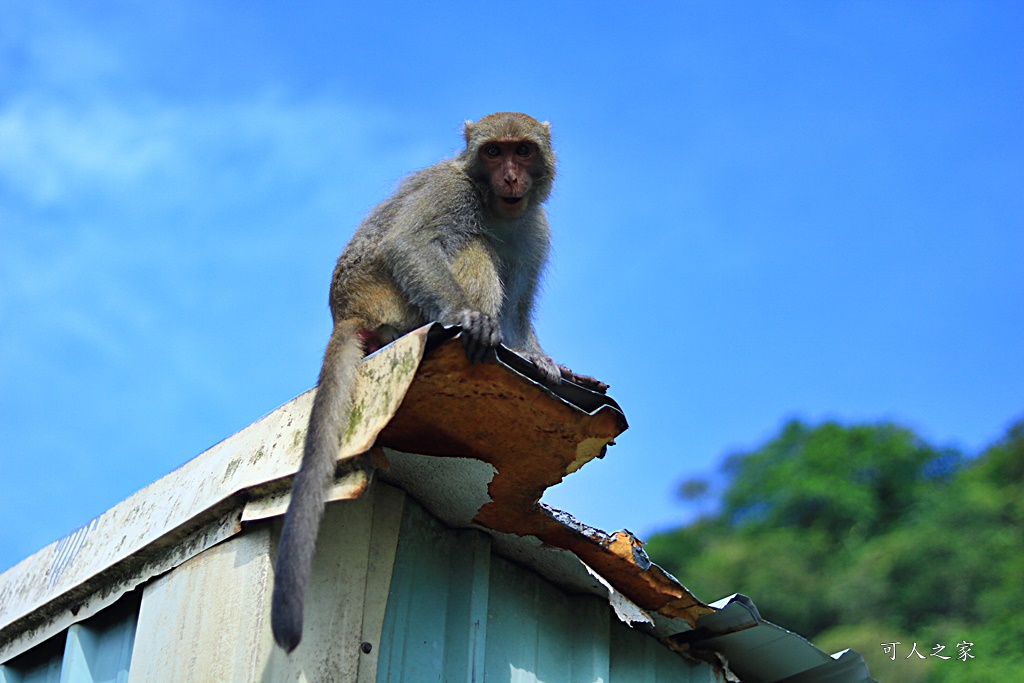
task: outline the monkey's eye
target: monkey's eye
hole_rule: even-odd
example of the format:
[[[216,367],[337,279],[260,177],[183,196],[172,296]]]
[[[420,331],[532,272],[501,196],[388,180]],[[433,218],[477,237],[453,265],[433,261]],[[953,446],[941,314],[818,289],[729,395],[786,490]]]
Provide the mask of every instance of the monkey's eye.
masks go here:
[[[527,143],[522,143],[516,147],[516,154],[524,157],[529,156],[532,152],[532,146]]]
[[[492,145],[485,146],[484,153],[487,157],[494,158],[500,156],[501,150],[499,145]]]

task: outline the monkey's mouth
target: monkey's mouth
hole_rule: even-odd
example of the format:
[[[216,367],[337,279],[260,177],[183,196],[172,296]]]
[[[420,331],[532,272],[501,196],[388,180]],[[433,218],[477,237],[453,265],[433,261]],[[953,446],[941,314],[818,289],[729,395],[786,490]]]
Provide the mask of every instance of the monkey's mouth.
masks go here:
[[[505,204],[510,205],[514,205],[519,203],[522,199],[522,197],[501,197],[501,199]]]

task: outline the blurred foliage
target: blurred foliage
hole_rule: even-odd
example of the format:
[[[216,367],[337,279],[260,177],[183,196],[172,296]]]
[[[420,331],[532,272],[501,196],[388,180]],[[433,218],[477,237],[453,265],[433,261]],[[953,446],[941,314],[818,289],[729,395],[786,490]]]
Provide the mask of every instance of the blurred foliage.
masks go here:
[[[813,427],[793,420],[761,448],[728,457],[721,468],[726,483],[717,511],[685,527],[655,535],[644,547],[653,560],[673,573],[698,596],[711,601],[737,592],[751,596],[766,619],[804,635],[831,653],[850,646],[863,655],[876,680],[943,682],[1024,680],[1024,468],[1024,423],[1022,419],[976,458],[928,444],[908,429],[889,423],[844,426],[830,421]],[[688,502],[705,495],[711,486],[698,478],[680,486],[680,498]],[[974,659],[958,660],[957,643],[970,642]],[[945,661],[931,655],[936,644],[945,645]],[[881,643],[898,642],[895,661]],[[914,643],[925,659],[912,655]]]

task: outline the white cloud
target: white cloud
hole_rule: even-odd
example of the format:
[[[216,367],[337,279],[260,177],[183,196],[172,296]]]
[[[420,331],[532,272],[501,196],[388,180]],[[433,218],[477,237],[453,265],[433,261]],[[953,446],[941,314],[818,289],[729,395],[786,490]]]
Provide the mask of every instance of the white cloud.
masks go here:
[[[81,371],[81,362],[118,374],[148,354],[171,363],[167,377],[204,386],[218,383],[220,346],[210,340],[225,332],[210,328],[218,313],[233,310],[243,319],[269,290],[296,279],[296,268],[309,270],[310,253],[323,254],[325,270],[359,217],[408,169],[430,161],[437,152],[395,137],[393,116],[326,97],[299,98],[274,90],[217,100],[190,100],[112,86],[111,64],[97,57],[93,61],[106,76],[72,92],[46,68],[29,69],[38,77],[0,95],[0,326],[0,377],[12,388],[53,371],[63,378]],[[69,351],[54,359],[55,346]]]
[[[5,151],[0,158],[0,174],[8,185],[36,206],[49,206],[66,199],[77,189],[90,190],[124,187],[137,183],[144,175],[171,162],[173,149],[166,139],[142,134],[153,125],[137,116],[129,116],[124,110],[105,104],[74,111],[69,107],[25,95],[0,110],[0,145]]]
[[[315,184],[349,166],[352,159],[366,157],[360,150],[374,139],[374,119],[337,103],[288,101],[283,97],[270,94],[232,102],[192,103],[121,100],[100,96],[85,103],[24,93],[0,107],[0,180],[38,209],[72,199],[80,193],[100,193],[118,201],[133,201],[132,192],[145,191],[145,200],[165,202],[205,196],[207,192],[242,194],[265,191],[277,185]]]

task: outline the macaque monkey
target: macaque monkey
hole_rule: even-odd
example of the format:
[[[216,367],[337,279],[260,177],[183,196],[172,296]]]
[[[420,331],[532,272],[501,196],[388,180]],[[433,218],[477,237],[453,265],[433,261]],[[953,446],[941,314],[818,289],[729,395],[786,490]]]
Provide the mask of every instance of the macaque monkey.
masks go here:
[[[542,205],[550,194],[556,168],[548,125],[521,113],[496,113],[464,125],[465,148],[459,155],[412,174],[362,221],[336,263],[328,297],[334,325],[325,353],[309,421],[301,467],[294,480],[279,547],[272,604],[272,629],[276,642],[289,653],[300,643],[303,625],[303,604],[327,488],[333,479],[342,429],[348,422],[357,367],[362,358],[397,338],[433,320],[461,326],[465,355],[474,363],[482,362],[501,342],[534,363],[547,382],[559,383],[562,371],[539,346],[531,320],[538,282],[549,252],[549,228]]]

